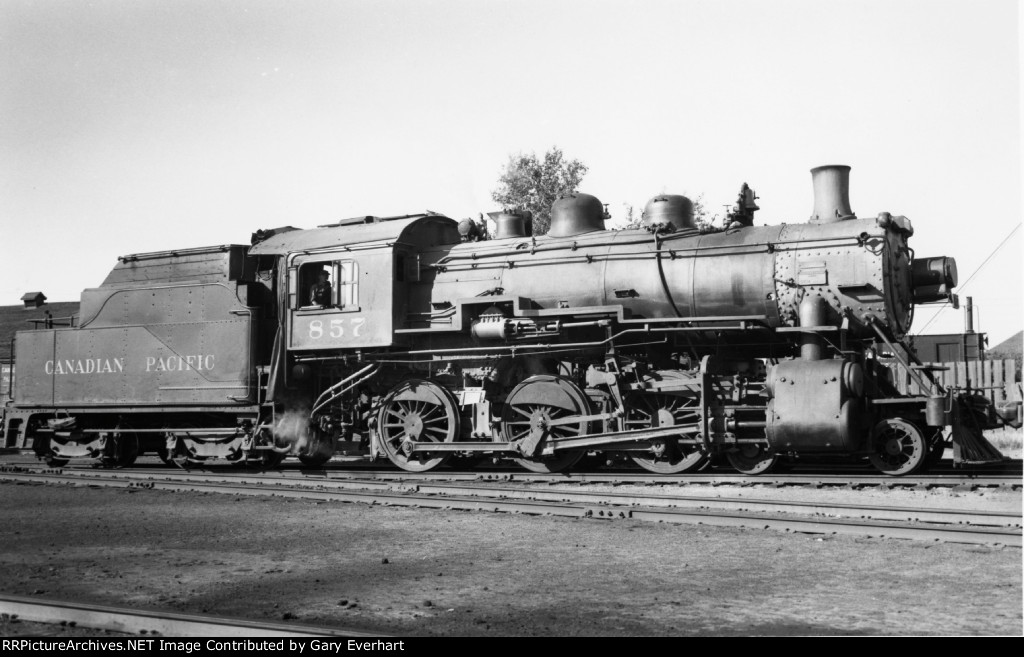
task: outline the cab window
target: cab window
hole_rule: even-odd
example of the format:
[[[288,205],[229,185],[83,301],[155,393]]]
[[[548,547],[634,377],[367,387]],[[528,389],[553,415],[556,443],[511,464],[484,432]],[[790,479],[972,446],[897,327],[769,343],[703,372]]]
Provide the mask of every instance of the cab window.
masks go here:
[[[359,308],[358,297],[358,267],[355,261],[348,260],[336,262],[336,270],[337,290],[336,305],[345,310],[356,310]]]
[[[345,310],[358,310],[358,267],[356,261],[346,260],[344,261],[326,261],[305,263],[299,267],[298,271],[295,307],[303,310],[333,308]]]

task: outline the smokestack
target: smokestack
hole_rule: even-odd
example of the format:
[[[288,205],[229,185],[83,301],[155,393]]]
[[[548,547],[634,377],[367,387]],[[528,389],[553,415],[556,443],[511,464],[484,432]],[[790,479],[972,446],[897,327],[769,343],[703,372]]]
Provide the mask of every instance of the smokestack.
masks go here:
[[[819,224],[832,223],[844,220],[856,218],[850,206],[849,197],[849,174],[851,167],[844,165],[824,165],[811,170],[814,195],[814,210],[809,222]]]
[[[966,297],[965,310],[965,333],[974,333],[973,320],[973,308],[972,297]]]

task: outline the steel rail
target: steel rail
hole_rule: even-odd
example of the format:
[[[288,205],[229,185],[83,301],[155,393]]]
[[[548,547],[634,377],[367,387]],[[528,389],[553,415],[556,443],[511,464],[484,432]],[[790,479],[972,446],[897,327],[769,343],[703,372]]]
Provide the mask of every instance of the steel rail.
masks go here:
[[[70,476],[58,474],[33,474],[0,472],[0,480],[97,485],[108,487],[133,488],[322,500],[442,509],[477,510],[582,518],[624,518],[688,524],[771,528],[817,534],[834,533],[1021,547],[1021,529],[1004,527],[919,524],[860,518],[836,519],[790,516],[729,510],[627,507],[604,504],[463,496],[443,496],[385,490],[323,490],[323,486],[316,488],[303,488],[231,483],[213,483],[184,480],[180,481],[137,480],[129,478]]]
[[[321,468],[290,467],[274,470],[278,475],[302,478],[359,478],[374,477],[384,480],[417,481],[502,481],[617,485],[631,483],[656,486],[676,485],[745,486],[765,486],[782,487],[795,486],[904,489],[908,488],[927,489],[939,487],[969,489],[998,487],[1018,490],[1024,487],[1024,478],[1019,474],[987,474],[983,472],[953,472],[897,477],[878,474],[855,474],[869,469],[822,473],[811,472],[753,476],[712,471],[684,474],[653,474],[634,471],[596,472],[534,473],[520,469],[478,469],[462,472],[448,470],[414,473],[359,463],[335,462],[338,467]],[[165,464],[150,468],[138,467],[98,471],[93,462],[62,466],[62,470],[78,471],[80,467],[93,471],[149,474],[167,472]],[[32,463],[28,465],[16,464],[0,465],[0,471],[50,471],[54,469]],[[186,472],[224,473],[226,469],[197,465]]]
[[[754,514],[701,512],[670,509],[644,509],[629,511],[629,518],[659,522],[670,522],[771,529],[814,534],[848,534],[881,538],[892,538],[974,544],[997,545],[1009,547],[1022,547],[1021,531],[1001,528],[919,525],[866,520],[821,519],[811,520],[776,516],[766,517]]]
[[[793,513],[820,516],[832,516],[969,525],[1022,527],[1021,513],[930,508],[895,507],[838,503],[800,502],[772,499],[756,499],[733,497],[714,497],[594,492],[555,490],[540,490],[522,487],[503,487],[487,485],[435,485],[415,484],[409,488],[419,493],[432,494],[536,499],[540,500],[628,506],[716,509],[765,513]]]
[[[385,635],[342,629],[249,620],[242,619],[90,604],[31,597],[0,595],[0,613],[28,622],[57,623],[135,634],[158,635],[169,637],[232,637],[245,638],[268,637],[343,637],[360,638],[381,637]]]
[[[202,476],[199,481],[210,481],[219,476],[222,481],[234,484],[267,486],[316,487],[323,489],[364,490],[369,489],[399,491],[436,495],[461,495],[475,497],[515,499],[634,506],[721,509],[743,511],[798,513],[821,516],[837,516],[938,523],[1022,527],[1021,513],[974,510],[812,502],[795,502],[786,500],[643,493],[620,493],[540,489],[521,486],[498,486],[486,483],[462,484],[426,484],[415,481],[406,484],[359,478],[310,480],[283,476],[273,473],[258,475],[211,473]],[[121,478],[144,482],[153,480],[152,474],[95,471],[78,475],[83,481],[95,478]],[[177,481],[198,481],[194,474],[170,472],[157,475],[160,479]]]
[[[459,499],[395,492],[388,489],[373,491],[358,487],[352,490],[338,491],[326,491],[313,488],[277,487],[250,484],[201,482],[192,480],[169,481],[121,479],[94,477],[78,477],[55,474],[19,474],[0,472],[0,481],[29,481],[37,483],[58,483],[107,487],[196,492],[207,492],[237,495],[309,499],[403,506],[449,509],[485,510],[585,517],[591,515],[586,510],[573,505],[542,502],[492,500],[484,498]]]
[[[974,473],[958,474],[952,473],[895,477],[879,474],[863,474],[855,476],[844,473],[791,473],[784,475],[766,475],[754,476],[710,471],[686,474],[655,474],[639,472],[590,472],[534,473],[520,469],[510,470],[480,469],[464,472],[443,470],[424,473],[413,473],[391,469],[380,469],[359,465],[348,469],[298,470],[285,469],[276,471],[283,476],[360,478],[373,477],[388,480],[406,480],[511,481],[588,484],[592,483],[617,484],[633,483],[658,486],[677,485],[798,486],[824,487],[829,486],[903,488],[959,487],[966,488],[989,487],[1003,487],[1017,489],[1024,487],[1024,479],[1019,475],[987,475]]]
[[[938,523],[1017,527],[1022,527],[1021,513],[989,511],[811,502],[797,502],[774,499],[755,499],[735,497],[713,497],[643,493],[619,493],[537,489],[524,487],[499,486],[483,483],[467,484],[425,484],[417,482],[405,485],[365,479],[332,480],[328,479],[307,483],[323,488],[371,488],[395,490],[437,495],[460,495],[478,497],[585,503],[592,505],[612,505],[719,509],[776,513],[798,513],[821,516],[837,516]],[[256,477],[241,475],[232,475],[225,478],[232,482],[253,485],[273,485],[292,484],[293,479],[271,475]]]

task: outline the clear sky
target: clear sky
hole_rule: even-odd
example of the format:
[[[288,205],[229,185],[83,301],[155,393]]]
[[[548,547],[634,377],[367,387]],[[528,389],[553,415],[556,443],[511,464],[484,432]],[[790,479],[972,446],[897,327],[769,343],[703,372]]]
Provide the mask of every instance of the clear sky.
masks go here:
[[[76,300],[82,288],[98,286],[120,254],[223,243],[247,243],[251,231],[282,225],[309,227],[352,216],[402,214],[430,209],[460,218],[497,209],[489,196],[508,154],[559,148],[590,167],[581,189],[597,196],[617,215],[659,193],[701,194],[713,212],[732,202],[743,181],[760,195],[758,223],[805,222],[813,209],[809,168],[824,164],[851,164],[851,207],[864,218],[885,211],[910,217],[917,232],[911,243],[919,256],[953,255],[964,282],[1021,221],[1021,90],[1018,4],[1012,0],[626,0],[146,0],[2,0],[0,15],[0,305],[17,304],[23,292],[41,290],[53,301]],[[1022,329],[1022,229],[1006,243],[960,294],[974,296],[979,326],[995,344]],[[963,313],[946,309],[927,332],[960,332]],[[935,312],[919,309],[914,329],[920,331]]]

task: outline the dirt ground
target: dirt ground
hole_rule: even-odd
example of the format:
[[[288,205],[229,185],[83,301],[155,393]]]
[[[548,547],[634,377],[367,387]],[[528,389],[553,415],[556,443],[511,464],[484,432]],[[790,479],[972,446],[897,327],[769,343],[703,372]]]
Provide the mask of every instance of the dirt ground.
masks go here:
[[[279,620],[400,635],[975,635],[1021,635],[1022,628],[1022,554],[1020,549],[783,533],[775,531],[655,524],[629,520],[580,520],[186,493],[0,483],[2,499],[0,546],[0,588],[4,593],[153,609]],[[0,633],[18,633],[17,625],[3,624]]]

